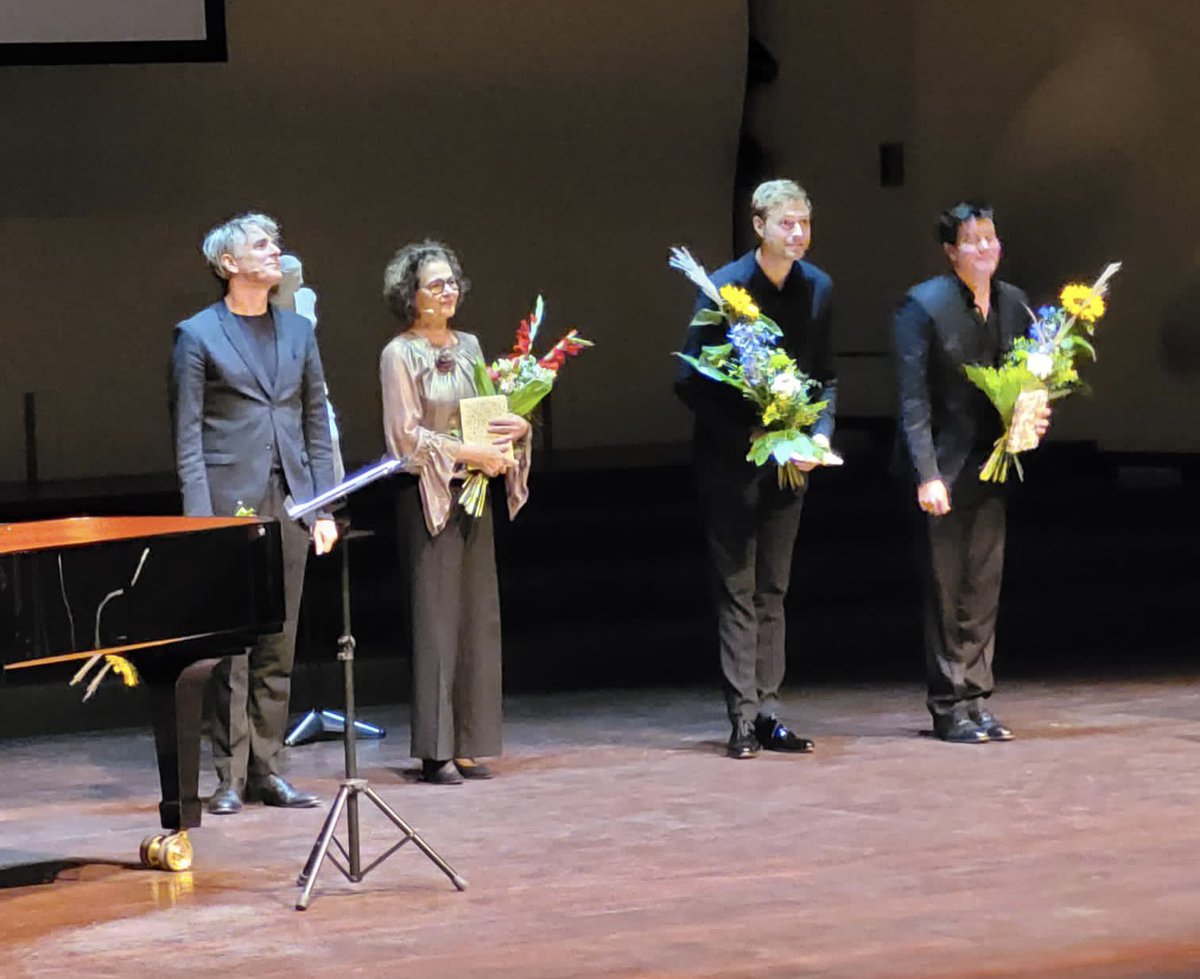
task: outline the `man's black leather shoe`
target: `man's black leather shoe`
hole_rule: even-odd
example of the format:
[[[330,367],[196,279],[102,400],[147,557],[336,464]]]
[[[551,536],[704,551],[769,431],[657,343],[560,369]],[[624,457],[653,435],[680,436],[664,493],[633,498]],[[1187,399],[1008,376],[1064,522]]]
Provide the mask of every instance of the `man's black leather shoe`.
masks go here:
[[[276,773],[265,778],[248,782],[246,792],[246,801],[258,801],[267,806],[286,808],[311,808],[320,804],[320,799],[316,795],[297,789]]]
[[[243,804],[241,793],[237,784],[222,782],[209,799],[207,806],[207,812],[214,815],[236,814],[242,810]]]
[[[1009,741],[1014,739],[1014,733],[1003,724],[989,712],[985,710],[970,711],[970,718],[976,725],[985,731],[990,741]]]
[[[734,723],[732,731],[727,747],[727,753],[729,757],[737,759],[747,759],[756,756],[761,747],[755,736],[753,723],[747,720],[741,720]]]
[[[755,722],[755,736],[760,745],[766,750],[793,753],[808,753],[813,751],[815,746],[812,740],[797,735],[774,716],[759,715]]]
[[[952,743],[967,744],[981,744],[989,741],[989,734],[968,717],[964,716],[955,716],[934,719],[934,733],[941,740]]]

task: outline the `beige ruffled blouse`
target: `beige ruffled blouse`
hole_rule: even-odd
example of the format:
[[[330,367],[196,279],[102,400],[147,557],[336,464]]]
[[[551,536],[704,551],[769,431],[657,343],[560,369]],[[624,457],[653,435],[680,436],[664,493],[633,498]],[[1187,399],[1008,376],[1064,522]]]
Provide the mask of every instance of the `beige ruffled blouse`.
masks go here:
[[[477,395],[474,379],[474,363],[484,358],[476,336],[452,330],[455,342],[439,348],[423,337],[410,333],[398,334],[382,351],[380,362],[383,404],[383,424],[388,451],[394,456],[408,458],[406,470],[418,476],[426,525],[432,536],[442,532],[460,492],[460,485],[451,485],[464,477],[466,469],[453,460],[461,439],[449,433],[460,429],[459,399]],[[531,461],[531,438],[529,434],[516,446],[517,466],[505,476],[510,519],[516,515],[528,498],[528,477]]]

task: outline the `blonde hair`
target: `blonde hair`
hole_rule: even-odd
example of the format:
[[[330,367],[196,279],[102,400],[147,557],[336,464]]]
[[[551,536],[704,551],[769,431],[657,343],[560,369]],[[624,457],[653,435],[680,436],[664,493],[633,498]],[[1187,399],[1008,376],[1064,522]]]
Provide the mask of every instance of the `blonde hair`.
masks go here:
[[[756,217],[766,218],[770,210],[780,204],[796,200],[802,201],[811,208],[811,203],[807,193],[798,183],[789,179],[776,179],[762,183],[754,190],[751,200],[752,215]]]

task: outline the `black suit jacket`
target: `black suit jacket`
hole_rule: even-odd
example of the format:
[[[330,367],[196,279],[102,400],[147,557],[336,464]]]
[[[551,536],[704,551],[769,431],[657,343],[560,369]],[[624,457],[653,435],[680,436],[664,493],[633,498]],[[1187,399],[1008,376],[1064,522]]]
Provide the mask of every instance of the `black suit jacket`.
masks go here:
[[[240,503],[260,511],[268,486],[276,446],[290,495],[300,503],[334,486],[332,455],[323,372],[314,331],[309,321],[300,315],[270,306],[276,329],[277,370],[275,379],[268,378],[244,331],[223,300],[176,325],[169,375],[169,392],[177,470],[185,515],[232,515]]]
[[[783,333],[778,344],[796,359],[799,368],[823,385],[814,399],[828,401],[812,431],[832,439],[835,421],[837,381],[832,342],[832,280],[824,271],[805,261],[795,262],[781,291],[764,276],[752,251],[712,273],[711,280],[718,289],[727,284],[745,286],[764,313],[775,320]],[[675,384],[676,395],[695,413],[695,448],[697,460],[738,471],[748,478],[758,471],[758,467],[745,460],[752,431],[761,425],[756,406],[732,387],[705,377],[686,362],[680,362]],[[699,357],[702,347],[725,343],[726,327],[724,323],[689,327],[683,353]],[[694,312],[714,305],[701,291]]]
[[[978,317],[970,290],[952,273],[921,282],[910,290],[894,317],[893,334],[899,385],[899,454],[907,463],[907,473],[919,484],[940,478],[951,487],[969,459],[982,461],[1003,429],[998,415],[986,396],[966,376],[962,368],[968,364],[998,366],[1015,338],[1024,335],[1030,323],[1027,297],[1021,289],[993,279],[991,302],[996,318],[994,331]]]

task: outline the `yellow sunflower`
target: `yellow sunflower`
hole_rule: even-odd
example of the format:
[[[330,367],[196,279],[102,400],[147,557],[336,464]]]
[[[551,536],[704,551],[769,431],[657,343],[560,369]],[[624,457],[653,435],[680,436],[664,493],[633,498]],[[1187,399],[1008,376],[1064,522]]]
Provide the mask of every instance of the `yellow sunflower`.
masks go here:
[[[1077,316],[1085,322],[1093,323],[1105,314],[1105,305],[1101,296],[1091,290],[1088,286],[1079,284],[1069,284],[1063,288],[1060,298],[1064,308],[1072,315]]]
[[[719,292],[728,314],[733,318],[741,321],[752,322],[758,319],[760,315],[759,309],[747,291],[737,286],[731,285],[725,285],[720,288]]]

